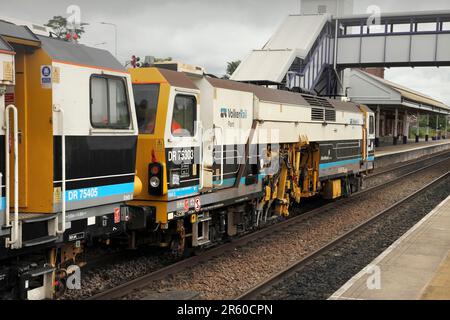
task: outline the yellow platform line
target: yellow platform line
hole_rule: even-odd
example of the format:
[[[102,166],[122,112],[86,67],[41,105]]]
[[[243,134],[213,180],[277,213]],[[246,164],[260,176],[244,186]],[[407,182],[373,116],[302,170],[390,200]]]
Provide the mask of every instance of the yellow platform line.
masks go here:
[[[420,300],[450,300],[450,250],[449,253],[439,267],[436,273],[433,278],[424,290]]]

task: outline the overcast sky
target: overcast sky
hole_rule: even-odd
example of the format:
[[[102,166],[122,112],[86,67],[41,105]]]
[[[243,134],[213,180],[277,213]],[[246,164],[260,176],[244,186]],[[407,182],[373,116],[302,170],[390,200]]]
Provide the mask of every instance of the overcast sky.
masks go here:
[[[12,6],[10,0],[0,0],[0,15],[44,24],[54,15],[67,15],[66,10],[69,5],[75,4],[81,8],[82,21],[90,23],[82,40],[83,43],[106,49],[114,53],[114,33],[112,27],[98,24],[102,21],[118,24],[118,57],[123,62],[133,54],[140,56],[151,55],[158,57],[170,57],[188,63],[204,66],[208,72],[220,75],[224,73],[226,62],[243,58],[253,49],[261,48],[288,14],[298,13],[300,9],[300,0],[135,0],[128,1],[108,0],[15,0]],[[401,68],[387,70],[386,77],[390,80],[423,92],[450,104],[450,68]],[[355,13],[364,13],[369,5],[378,5],[383,12],[422,10],[450,10],[450,0],[429,0],[425,1],[413,0],[355,0],[354,7]]]

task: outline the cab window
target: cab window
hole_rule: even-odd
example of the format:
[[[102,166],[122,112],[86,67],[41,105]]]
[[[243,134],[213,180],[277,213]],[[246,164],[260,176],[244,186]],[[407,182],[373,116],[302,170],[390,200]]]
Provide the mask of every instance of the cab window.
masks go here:
[[[137,85],[133,85],[133,89],[135,101],[135,105],[137,116],[139,131],[140,134],[154,134],[155,129],[157,108],[160,87],[159,84],[139,84]]]
[[[197,104],[196,98],[194,96],[184,95],[176,95],[175,100],[172,120],[171,127],[171,131],[173,136],[182,137],[193,137],[195,133],[196,112]]]
[[[124,79],[122,78],[99,76],[96,75],[91,77],[91,123],[94,128],[129,129],[130,125],[130,113],[127,92]]]

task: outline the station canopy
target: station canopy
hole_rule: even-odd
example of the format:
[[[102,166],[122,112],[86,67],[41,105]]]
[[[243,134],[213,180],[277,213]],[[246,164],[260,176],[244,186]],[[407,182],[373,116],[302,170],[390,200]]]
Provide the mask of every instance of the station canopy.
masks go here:
[[[450,107],[443,103],[429,96],[419,92],[363,71],[359,69],[352,69],[350,73],[350,88],[348,94],[350,99],[354,102],[372,106],[401,107],[407,109],[414,109],[417,111],[450,115]]]

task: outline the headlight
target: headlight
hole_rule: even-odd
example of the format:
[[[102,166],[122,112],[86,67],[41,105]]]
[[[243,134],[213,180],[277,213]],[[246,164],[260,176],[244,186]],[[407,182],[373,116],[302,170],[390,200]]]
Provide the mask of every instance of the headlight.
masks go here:
[[[152,188],[158,188],[160,184],[160,179],[157,177],[155,176],[150,179],[150,184]]]

